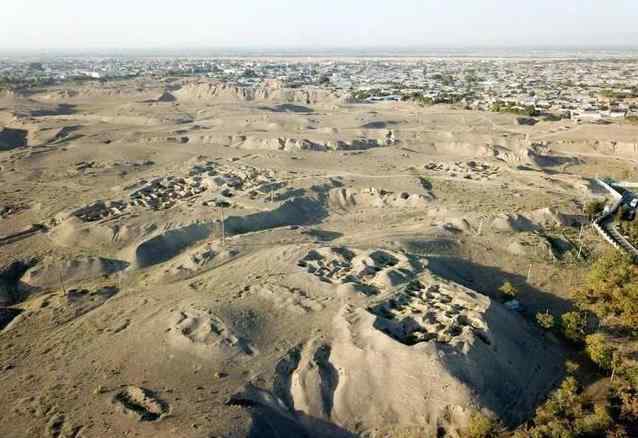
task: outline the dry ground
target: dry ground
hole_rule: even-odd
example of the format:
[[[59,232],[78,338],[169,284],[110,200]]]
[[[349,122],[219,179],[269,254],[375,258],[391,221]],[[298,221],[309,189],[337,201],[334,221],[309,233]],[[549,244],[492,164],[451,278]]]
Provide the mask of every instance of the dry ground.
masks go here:
[[[355,105],[333,96],[314,95],[310,102],[275,94],[247,100],[228,91],[217,96],[176,90],[162,102],[163,85],[150,82],[47,90],[28,96],[3,94],[0,104],[0,150],[0,328],[0,384],[2,391],[0,430],[5,437],[208,436],[383,436],[444,433],[458,437],[473,410],[495,414],[512,426],[526,418],[562,375],[563,347],[542,334],[532,323],[535,312],[567,310],[569,294],[601,245],[587,226],[579,238],[583,204],[601,193],[591,179],[597,175],[625,178],[635,172],[637,127],[578,125],[568,121],[517,126],[514,116],[466,111],[447,107],[422,108],[406,103]],[[509,280],[520,290],[523,315],[504,309],[497,288]]]

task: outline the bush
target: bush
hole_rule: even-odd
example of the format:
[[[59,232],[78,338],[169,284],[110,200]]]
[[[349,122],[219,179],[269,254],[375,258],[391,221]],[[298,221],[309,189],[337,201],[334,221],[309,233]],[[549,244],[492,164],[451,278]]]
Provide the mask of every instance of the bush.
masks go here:
[[[581,395],[577,381],[572,377],[567,377],[558,389],[551,394],[545,404],[538,409],[532,426],[515,434],[516,437],[525,437],[542,438],[548,437],[568,438],[575,437],[600,436],[604,434],[612,424],[613,421],[605,405],[598,405],[591,407]]]
[[[592,200],[586,204],[584,208],[584,212],[590,220],[592,220],[602,213],[604,209],[606,204],[604,200]]]
[[[536,316],[536,320],[539,326],[547,330],[551,330],[555,325],[555,317],[551,314],[548,312],[544,312],[546,313],[537,313]]]
[[[628,221],[622,219],[619,223],[619,230],[633,245],[638,246],[638,220]]]
[[[611,251],[600,257],[593,266],[586,280],[585,287],[576,292],[576,298],[582,307],[590,308],[599,318],[613,317],[621,327],[634,330],[638,325],[638,268],[633,262],[631,257],[618,251]]]
[[[638,392],[635,387],[626,384],[622,384],[613,389],[616,397],[620,403],[620,416],[623,420],[627,420],[635,422],[638,417]]]
[[[609,370],[613,368],[613,348],[609,346],[604,335],[598,333],[587,336],[585,339],[586,350],[591,360],[602,369]]]
[[[518,105],[508,102],[497,101],[491,105],[489,109],[493,112],[510,113],[514,114],[527,116],[532,117],[538,116],[539,112],[534,106],[530,105],[526,105],[522,106]]]
[[[638,367],[634,366],[625,367],[622,373],[625,378],[630,385],[636,388],[638,388]]]
[[[563,335],[568,339],[574,342],[579,343],[583,342],[586,336],[593,333],[593,325],[590,317],[588,313],[579,311],[565,313],[561,317],[561,327]]]
[[[513,286],[511,282],[507,281],[499,288],[500,292],[508,298],[515,298],[518,294],[518,290]]]
[[[579,364],[568,359],[565,363],[565,369],[567,374],[573,376],[579,370],[580,366]]]
[[[606,406],[602,405],[596,405],[593,412],[580,419],[576,419],[574,426],[575,433],[580,436],[600,436],[600,434],[604,434],[611,425],[612,425],[613,421]]]
[[[480,413],[476,413],[471,416],[468,426],[466,436],[469,438],[495,438],[501,435],[503,429],[499,422]]]

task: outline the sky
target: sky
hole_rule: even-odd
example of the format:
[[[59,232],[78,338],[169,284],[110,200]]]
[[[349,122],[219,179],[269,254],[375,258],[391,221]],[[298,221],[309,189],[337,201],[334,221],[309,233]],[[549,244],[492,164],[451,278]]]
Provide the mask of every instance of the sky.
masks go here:
[[[438,47],[597,46],[619,46],[638,47],[638,0],[300,0],[3,0],[0,9],[0,50],[97,49],[265,48],[310,48]]]

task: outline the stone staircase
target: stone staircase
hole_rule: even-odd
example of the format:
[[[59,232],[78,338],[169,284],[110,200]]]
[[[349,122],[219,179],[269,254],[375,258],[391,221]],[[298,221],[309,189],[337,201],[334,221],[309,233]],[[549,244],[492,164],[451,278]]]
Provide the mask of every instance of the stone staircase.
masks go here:
[[[638,261],[638,249],[633,246],[616,228],[613,223],[613,213],[610,213],[594,221],[593,226],[600,235],[610,244],[619,251],[624,251],[633,257]]]
[[[614,197],[614,202],[610,207],[605,209],[605,213],[593,222],[593,226],[600,235],[610,244],[619,251],[623,251],[631,255],[634,259],[638,260],[638,249],[631,244],[616,228],[614,224],[614,214],[621,206],[623,202],[623,196],[616,190],[612,186],[601,180],[597,182],[606,189]]]

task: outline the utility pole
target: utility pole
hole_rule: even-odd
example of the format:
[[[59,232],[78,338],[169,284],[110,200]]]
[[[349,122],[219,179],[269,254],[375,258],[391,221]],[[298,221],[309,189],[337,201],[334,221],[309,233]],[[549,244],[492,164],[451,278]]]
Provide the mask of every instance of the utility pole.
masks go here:
[[[223,247],[225,244],[225,233],[224,216],[223,207],[220,207],[220,214],[221,234],[221,241]]]
[[[60,285],[64,295],[66,295],[66,289],[64,283],[62,272],[62,270],[60,270],[59,273],[59,277]]]
[[[477,235],[480,236],[482,232],[482,227],[485,220],[485,218],[482,218],[479,224]]]
[[[580,259],[582,251],[582,238],[584,229],[584,225],[582,223],[581,225],[579,235],[579,249],[577,257],[577,259]]]

